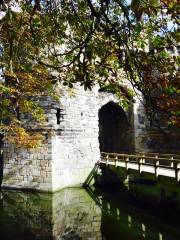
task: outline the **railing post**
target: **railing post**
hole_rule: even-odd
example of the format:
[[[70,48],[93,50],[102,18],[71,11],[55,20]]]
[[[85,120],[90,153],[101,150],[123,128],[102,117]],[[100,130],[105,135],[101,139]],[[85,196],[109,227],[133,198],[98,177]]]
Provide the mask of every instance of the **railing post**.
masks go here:
[[[170,156],[171,163],[170,165],[173,169],[174,165],[173,159],[175,158],[171,157]]]
[[[179,171],[177,162],[174,162],[175,176],[177,182],[179,182],[180,178],[179,180]]]
[[[138,158],[138,163],[139,173],[141,173],[141,168],[142,158]]]
[[[145,154],[142,159],[142,163],[145,164]]]
[[[106,159],[106,165],[110,164],[109,163],[108,158],[109,160],[109,154],[107,154]]]
[[[177,179],[176,177],[178,184],[180,180],[179,171],[180,171],[178,167],[177,166],[176,172],[177,170]]]
[[[154,166],[155,164],[155,174],[157,178],[158,176],[158,172],[157,172],[159,164],[159,162],[160,161],[156,160]],[[158,159],[158,156],[155,156],[155,159]]]
[[[115,159],[115,167],[117,167],[118,156],[116,156]]]
[[[125,157],[126,170],[128,170],[128,167],[129,157]]]

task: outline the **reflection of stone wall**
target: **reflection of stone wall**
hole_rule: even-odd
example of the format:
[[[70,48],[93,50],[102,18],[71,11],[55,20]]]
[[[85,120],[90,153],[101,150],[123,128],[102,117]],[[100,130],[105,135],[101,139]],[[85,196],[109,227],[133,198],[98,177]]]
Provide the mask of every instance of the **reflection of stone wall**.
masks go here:
[[[0,236],[5,236],[0,240],[6,240],[14,239],[22,240],[29,239],[50,240],[52,239],[57,240],[66,239],[97,240],[101,240],[101,211],[99,208],[86,192],[84,189],[74,188],[76,189],[66,189],[52,195],[48,194],[22,193],[23,192],[6,191],[4,192],[3,207],[0,211],[1,212],[0,221]],[[10,228],[12,231],[8,232]]]
[[[101,211],[99,207],[95,203],[85,191],[85,190],[76,188],[78,189],[68,189],[64,190],[62,195],[62,191],[55,195],[53,199],[53,234],[55,240],[63,239],[69,239],[68,236],[69,234],[69,237],[74,235],[73,239],[80,239],[89,240],[87,239],[96,240],[101,240]],[[75,238],[75,236],[78,237],[80,238]]]
[[[11,191],[3,191],[3,207],[1,211],[0,222],[0,232],[2,236],[1,240],[8,240],[15,239],[24,240],[29,239],[48,240],[52,239],[52,227],[51,223],[52,215],[52,202],[51,195],[45,194],[35,194],[19,192]]]

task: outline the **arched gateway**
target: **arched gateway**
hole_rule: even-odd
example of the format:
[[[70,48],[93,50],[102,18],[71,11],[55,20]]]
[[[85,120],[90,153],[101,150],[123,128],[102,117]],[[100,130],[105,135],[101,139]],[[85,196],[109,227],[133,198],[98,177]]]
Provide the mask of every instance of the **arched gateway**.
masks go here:
[[[122,153],[132,151],[132,139],[130,139],[128,130],[131,128],[131,125],[124,110],[117,104],[112,101],[109,102],[100,108],[99,113],[99,135],[100,151],[103,152],[115,152],[117,153],[124,152]]]

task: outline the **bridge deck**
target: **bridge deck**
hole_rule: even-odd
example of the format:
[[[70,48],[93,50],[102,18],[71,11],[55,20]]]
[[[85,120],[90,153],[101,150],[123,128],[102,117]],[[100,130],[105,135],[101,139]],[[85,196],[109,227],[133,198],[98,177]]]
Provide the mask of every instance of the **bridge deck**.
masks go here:
[[[145,172],[154,174],[157,176],[165,176],[169,177],[176,178],[177,181],[180,181],[180,156],[178,155],[166,154],[147,154],[143,153],[135,154],[131,154],[111,153],[101,152],[101,158],[100,163],[108,165],[112,165],[118,167],[122,167],[128,169],[126,170],[131,169],[139,171],[140,173]]]

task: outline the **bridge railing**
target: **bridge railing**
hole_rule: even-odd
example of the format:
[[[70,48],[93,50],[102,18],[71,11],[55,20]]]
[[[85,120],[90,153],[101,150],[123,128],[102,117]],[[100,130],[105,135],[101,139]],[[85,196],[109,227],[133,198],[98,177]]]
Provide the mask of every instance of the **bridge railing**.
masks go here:
[[[141,155],[142,156],[146,156],[160,158],[176,159],[180,159],[180,155],[176,154],[168,153],[164,154],[166,153],[156,153],[152,152],[154,153],[148,152],[137,152],[139,153],[135,153]]]
[[[180,157],[172,155],[166,156],[167,157],[160,155],[148,156],[144,154],[133,154],[113,153],[101,152],[101,158],[100,162],[103,163],[107,165],[111,165],[123,167],[127,169],[130,169],[139,170],[140,174],[142,172],[148,172],[156,174],[156,176],[161,175],[169,176],[170,177],[175,177],[179,182],[180,178]]]

